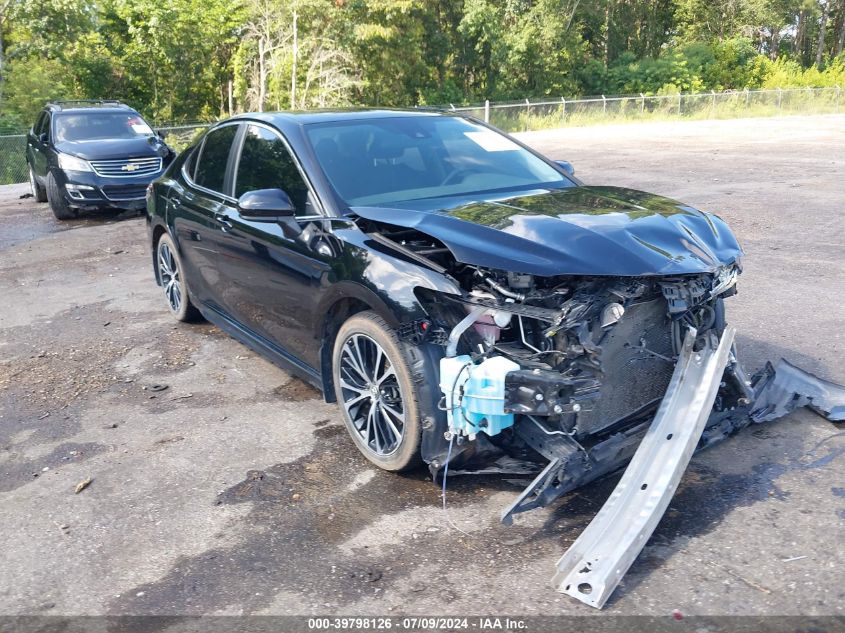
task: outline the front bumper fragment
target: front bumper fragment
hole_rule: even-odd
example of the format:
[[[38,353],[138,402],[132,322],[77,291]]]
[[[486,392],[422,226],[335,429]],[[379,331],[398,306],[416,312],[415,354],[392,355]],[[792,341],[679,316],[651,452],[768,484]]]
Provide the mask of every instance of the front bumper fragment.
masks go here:
[[[697,333],[692,329],[688,332],[671,380],[659,409],[624,474],[608,500],[593,520],[558,562],[553,582],[561,591],[591,606],[601,608],[644,546],[658,524],[674,493],[703,432],[716,397],[734,339],[735,329],[731,326],[726,329],[717,345],[711,340],[698,352],[692,350]]]
[[[798,408],[806,406],[831,421],[845,421],[845,387],[820,378],[793,365],[782,358],[775,367],[769,362],[757,378],[758,387],[752,410],[749,414],[752,422],[759,423],[776,419],[785,415]]]

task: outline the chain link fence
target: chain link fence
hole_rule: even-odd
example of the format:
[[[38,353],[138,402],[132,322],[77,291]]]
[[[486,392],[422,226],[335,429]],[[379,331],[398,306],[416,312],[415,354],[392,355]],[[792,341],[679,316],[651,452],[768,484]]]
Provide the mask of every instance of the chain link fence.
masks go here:
[[[508,132],[513,132],[593,124],[644,120],[736,118],[798,114],[822,114],[839,112],[843,100],[841,86],[824,88],[754,90],[658,95],[601,96],[575,99],[562,98],[504,103],[486,103],[472,106],[447,106],[450,110],[469,114]]]
[[[844,106],[841,86],[825,88],[753,90],[648,96],[644,95],[604,96],[575,99],[562,98],[504,103],[486,102],[478,105],[460,106],[448,105],[445,109],[469,114],[508,132],[513,132],[593,124],[645,120],[738,118],[743,117],[838,113]],[[29,180],[25,158],[26,134],[0,135],[0,184],[20,183]],[[184,149],[209,124],[203,123],[187,123],[178,125],[159,126],[155,129],[165,131],[167,143],[177,151]]]
[[[24,182],[28,181],[28,176],[27,165],[25,161],[26,141],[26,135],[15,134],[17,135],[0,135],[0,184],[10,184]]]

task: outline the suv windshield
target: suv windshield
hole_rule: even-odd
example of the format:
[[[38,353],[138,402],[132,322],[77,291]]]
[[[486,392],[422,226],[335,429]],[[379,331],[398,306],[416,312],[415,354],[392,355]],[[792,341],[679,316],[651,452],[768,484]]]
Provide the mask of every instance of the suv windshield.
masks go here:
[[[430,198],[460,196],[487,192],[525,190],[543,188],[556,189],[573,186],[573,182],[542,160],[501,134],[465,119],[449,116],[412,116],[311,124],[306,126],[307,136],[329,180],[343,200],[351,206],[374,206]]]
[[[55,116],[55,138],[57,142],[108,139],[129,139],[141,136],[149,136],[153,134],[153,130],[137,113],[129,112],[89,113],[75,113],[59,114]]]

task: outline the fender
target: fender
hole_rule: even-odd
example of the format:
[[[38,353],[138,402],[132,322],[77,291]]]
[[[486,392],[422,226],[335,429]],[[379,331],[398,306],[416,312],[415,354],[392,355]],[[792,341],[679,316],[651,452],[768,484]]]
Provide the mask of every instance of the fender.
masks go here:
[[[427,312],[415,293],[417,287],[460,296],[460,288],[445,276],[403,258],[400,253],[392,254],[386,246],[376,243],[355,227],[347,224],[345,228],[335,229],[335,234],[344,245],[342,254],[332,263],[332,274],[335,278],[320,301],[316,313],[321,316],[314,323],[312,334],[320,343],[319,357],[324,397],[327,402],[334,402],[334,393],[331,366],[331,357],[334,344],[334,334],[339,326],[336,307],[340,302],[351,299],[366,306],[381,316],[393,328],[426,316]]]

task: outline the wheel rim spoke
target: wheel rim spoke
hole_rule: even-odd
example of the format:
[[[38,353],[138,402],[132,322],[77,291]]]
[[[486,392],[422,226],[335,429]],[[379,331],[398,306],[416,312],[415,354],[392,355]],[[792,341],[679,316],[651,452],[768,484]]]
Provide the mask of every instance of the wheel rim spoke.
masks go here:
[[[395,437],[397,441],[401,440],[401,436],[402,434],[390,418],[391,417],[387,413],[389,409],[386,404],[381,403],[379,406],[382,418],[385,422],[387,427]]]
[[[366,421],[366,426],[364,436],[365,442],[369,445],[370,441],[370,437],[374,415],[374,407],[370,406],[368,410]]]
[[[354,337],[345,344],[349,352],[343,356],[347,366],[351,367],[365,382],[370,382],[370,377],[363,367],[363,359],[357,343],[357,337]]]
[[[394,366],[385,349],[369,336],[362,334],[353,334],[341,346],[339,386],[344,410],[351,425],[367,450],[379,456],[387,456],[397,451],[403,439],[405,424],[405,412]]]
[[[375,448],[376,452],[380,454],[383,452],[383,446],[384,444],[382,435],[383,433],[383,423],[381,422],[380,411],[377,404],[372,407],[373,411],[373,425]]]
[[[161,281],[164,287],[164,293],[170,307],[175,313],[180,311],[182,300],[182,294],[181,285],[179,281],[179,270],[172,252],[167,244],[163,244],[159,245],[158,262],[159,270]]]
[[[345,380],[341,380],[341,387],[345,389],[351,390],[369,397],[369,391],[366,389],[355,385]]]
[[[377,384],[381,385],[386,379],[392,376],[395,376],[395,371],[391,363],[389,368],[377,379]]]

